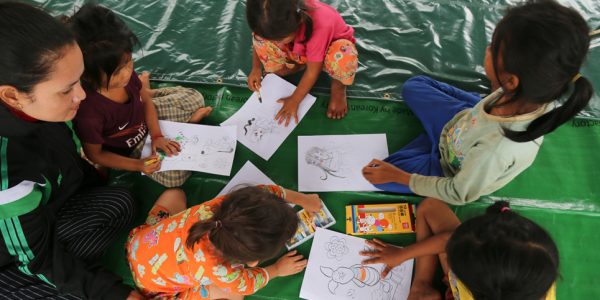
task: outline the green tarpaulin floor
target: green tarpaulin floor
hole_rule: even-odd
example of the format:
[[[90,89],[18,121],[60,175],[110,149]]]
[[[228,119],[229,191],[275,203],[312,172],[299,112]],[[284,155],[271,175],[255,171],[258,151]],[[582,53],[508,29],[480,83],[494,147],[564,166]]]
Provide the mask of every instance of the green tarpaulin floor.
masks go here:
[[[489,82],[484,78],[482,65],[485,49],[496,24],[508,6],[522,1],[507,0],[321,0],[336,8],[350,26],[354,26],[360,64],[355,83],[350,89],[350,114],[345,120],[333,121],[324,118],[328,98],[321,97],[299,126],[267,163],[239,143],[232,175],[249,159],[278,184],[294,189],[297,185],[297,135],[307,135],[370,133],[386,133],[391,154],[420,133],[420,125],[400,100],[400,90],[403,82],[411,76],[425,74],[467,90],[484,93],[489,91]],[[583,115],[590,119],[576,119],[547,137],[534,165],[494,195],[455,210],[462,219],[478,214],[494,199],[507,198],[517,211],[541,224],[550,231],[557,242],[561,253],[561,278],[558,284],[558,299],[600,299],[600,280],[596,273],[600,260],[596,252],[600,244],[600,235],[595,233],[600,226],[600,154],[600,99],[597,94]],[[250,94],[243,86],[251,66],[251,37],[245,18],[245,0],[98,0],[97,2],[114,10],[141,39],[140,49],[134,53],[136,69],[151,71],[153,79],[185,84],[199,89],[216,110],[205,123],[218,124],[239,108]],[[418,197],[407,198],[381,193],[322,193],[321,196],[338,221],[333,230],[343,231],[344,206],[348,204],[396,202],[403,200],[418,202]],[[139,201],[138,225],[162,189],[158,185],[137,174],[114,172],[112,184],[131,186]],[[229,177],[195,174],[184,186],[192,206],[214,197],[228,181]],[[276,279],[251,299],[297,299],[302,278],[300,274],[286,278]],[[600,0],[558,0],[563,4],[573,7],[581,13],[593,29],[600,27]],[[581,71],[600,91],[600,39],[594,39],[591,45],[588,61]],[[44,7],[55,15],[71,15],[86,0],[24,0]],[[105,258],[105,263],[131,283],[123,252],[124,233],[122,239],[113,246]],[[403,246],[414,241],[413,235],[382,236],[387,241]],[[312,92],[323,93],[328,85],[326,80],[321,80]],[[300,252],[308,255],[310,242],[299,247]]]
[[[509,197],[514,209],[547,228],[558,243],[561,255],[561,279],[558,284],[558,299],[597,299],[600,295],[596,273],[600,258],[594,245],[600,245],[600,235],[595,233],[600,226],[600,187],[596,182],[600,175],[600,157],[596,152],[600,145],[600,123],[578,118],[547,137],[533,166],[500,191],[477,202],[454,209],[462,219],[478,214],[494,199]],[[351,99],[349,116],[341,121],[328,120],[325,116],[327,97],[319,97],[317,102],[300,124],[268,162],[238,143],[232,175],[247,161],[251,161],[267,175],[279,184],[292,189],[297,188],[297,135],[331,134],[386,133],[390,153],[404,145],[420,132],[420,124],[403,103],[394,101]],[[320,193],[321,197],[338,222],[332,229],[344,233],[345,205],[365,203],[386,203],[406,200],[418,203],[421,198],[379,193]],[[205,120],[206,124],[219,124],[240,107],[251,93],[241,88],[202,87],[198,89],[206,96],[207,104],[215,107],[213,114]],[[143,222],[145,214],[163,189],[149,179],[137,174],[115,172],[112,184],[129,185],[139,200],[137,224]],[[211,199],[228,183],[229,177],[196,173],[184,185],[189,205],[195,205]],[[278,278],[249,299],[298,299],[303,273],[285,278]],[[131,279],[123,254],[124,235],[122,240],[114,246],[105,259],[106,265],[124,277],[129,284]],[[404,246],[414,241],[414,234],[380,236],[383,240]],[[311,242],[307,242],[298,248],[303,255],[309,255]]]

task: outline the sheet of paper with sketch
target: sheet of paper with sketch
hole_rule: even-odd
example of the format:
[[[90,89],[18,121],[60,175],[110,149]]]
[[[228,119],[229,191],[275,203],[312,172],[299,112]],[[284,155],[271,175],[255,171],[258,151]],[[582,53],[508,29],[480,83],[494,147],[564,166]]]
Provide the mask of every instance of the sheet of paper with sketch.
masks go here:
[[[361,169],[373,159],[383,159],[388,156],[387,138],[385,134],[359,134],[355,135],[298,136],[298,180],[299,191],[314,192],[341,191],[374,191],[378,190],[363,177]]]
[[[218,196],[224,195],[232,192],[237,189],[249,186],[264,185],[277,185],[272,180],[259,169],[250,161],[247,161],[243,166],[221,191],[219,192]],[[288,203],[288,206],[295,207],[295,204],[291,203]]]
[[[385,268],[383,264],[364,265],[360,264],[366,257],[358,255],[360,251],[369,250],[364,239],[346,235],[325,229],[317,228],[311,249],[300,292],[300,298],[312,300],[323,299],[334,300],[338,299],[373,300],[406,300],[410,289],[413,265],[414,260],[409,260],[394,268],[385,278],[381,278],[381,271]]]
[[[164,121],[159,121],[160,128],[164,136],[168,139],[177,141],[181,147],[181,152],[177,155],[169,157],[159,152],[163,162],[159,171],[178,170],[188,170],[227,176],[230,175],[236,148],[236,140],[237,128],[234,126],[212,126]],[[151,153],[151,146],[150,137],[148,137],[144,146],[141,157],[148,157]]]
[[[279,125],[274,119],[282,106],[277,100],[290,96],[297,87],[274,74],[267,74],[263,80],[260,90],[262,97],[262,103],[259,102],[257,92],[253,93],[243,106],[233,115],[220,125],[234,125],[238,126],[238,140],[244,145],[262,158],[268,160],[297,126],[293,119],[286,128],[283,123]],[[299,105],[298,112],[300,122],[317,99],[313,96],[308,94]]]

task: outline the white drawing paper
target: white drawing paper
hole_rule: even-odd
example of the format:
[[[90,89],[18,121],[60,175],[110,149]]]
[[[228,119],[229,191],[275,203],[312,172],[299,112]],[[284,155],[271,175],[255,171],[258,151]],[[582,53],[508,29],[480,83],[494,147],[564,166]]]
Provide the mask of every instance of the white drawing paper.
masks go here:
[[[295,128],[297,125],[293,119],[286,128],[285,123],[279,124],[274,118],[281,108],[282,104],[276,101],[292,95],[297,87],[274,74],[268,74],[262,81],[260,91],[262,98],[262,103],[260,103],[256,91],[237,112],[220,125],[237,125],[238,141],[265,160],[269,160],[270,158]],[[316,98],[308,93],[299,105],[298,112],[299,122],[303,118],[315,102]]]
[[[219,193],[217,196],[220,196],[232,192],[236,187],[243,186],[268,185],[274,185],[276,184],[253,164],[248,160],[237,173]]]
[[[239,187],[251,186],[262,185],[275,185],[275,183],[266,175],[251,162],[247,161],[237,173],[219,193],[217,196],[224,195],[233,191]],[[295,207],[295,204],[291,203],[288,203],[288,206]]]
[[[394,268],[385,278],[381,278],[381,272],[384,268],[384,264],[360,265],[366,257],[358,255],[360,251],[369,249],[364,239],[346,235],[322,228],[317,228],[314,238],[300,293],[301,298],[310,300],[323,299],[334,300],[338,299],[373,300],[406,300],[410,290],[414,260],[409,260]]]
[[[230,175],[236,148],[236,135],[237,131],[235,126],[211,126],[195,124],[182,123],[160,120],[159,124],[163,135],[168,139],[177,141],[181,147],[181,152],[177,155],[169,157],[159,153],[162,158],[162,163],[160,171],[177,170],[185,170],[196,171],[226,176]],[[151,153],[151,141],[149,136],[144,146],[141,157],[148,157]]]
[[[298,136],[298,183],[300,191],[318,192],[339,191],[374,191],[378,190],[363,177],[361,169],[373,159],[385,159],[388,155],[387,139],[385,134],[366,134],[362,135],[338,135],[316,136]]]

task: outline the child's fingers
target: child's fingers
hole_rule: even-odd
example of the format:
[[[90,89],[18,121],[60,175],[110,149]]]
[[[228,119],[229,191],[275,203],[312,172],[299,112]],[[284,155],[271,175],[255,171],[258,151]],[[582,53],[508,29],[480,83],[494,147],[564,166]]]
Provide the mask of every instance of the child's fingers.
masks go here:
[[[284,108],[282,107],[278,112],[275,117],[274,119],[277,120],[281,118],[279,117],[282,117],[284,113]],[[281,102],[282,100],[281,99],[276,102],[282,103]]]
[[[388,275],[391,270],[391,267],[387,265],[386,265],[384,269],[381,273],[381,278],[383,279]]]
[[[297,252],[297,250],[293,250],[289,252],[284,255],[290,257],[296,254]]]
[[[300,255],[296,255],[291,257],[292,261],[297,262],[304,260],[304,257],[303,256],[299,254]]]
[[[380,241],[372,240],[374,241],[367,240],[366,242],[368,246],[369,246],[375,249],[376,250],[381,250],[385,245]]]
[[[171,141],[170,144],[176,151],[176,153],[181,152],[181,148],[180,144],[175,141]]]
[[[382,247],[386,247],[387,245],[386,243],[382,242],[382,241],[375,238],[372,241],[372,242],[381,246]]]
[[[365,265],[372,264],[383,263],[383,262],[382,258],[378,257],[374,257],[362,261],[362,264]]]
[[[303,268],[307,265],[308,261],[307,259],[302,259],[304,260],[296,261],[295,266],[298,267]]]
[[[361,251],[360,250],[359,255],[363,256],[372,257],[377,257],[379,254],[379,252],[370,250],[368,251]]]
[[[299,122],[299,119],[297,111],[294,115],[294,119],[296,124],[300,123]]]
[[[289,125],[291,120],[292,120],[292,116],[288,114],[287,116],[286,114],[286,118],[285,127],[289,127],[287,126]]]

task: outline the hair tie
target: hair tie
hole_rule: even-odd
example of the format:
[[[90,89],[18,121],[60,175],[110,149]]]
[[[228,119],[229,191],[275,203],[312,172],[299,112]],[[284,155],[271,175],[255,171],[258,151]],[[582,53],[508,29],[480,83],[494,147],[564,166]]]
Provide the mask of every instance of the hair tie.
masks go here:
[[[577,73],[573,78],[571,81],[573,83],[574,83],[579,79],[583,76],[582,75],[581,73]]]
[[[503,207],[502,207],[500,211],[501,213],[509,211],[511,211],[511,208],[507,206]]]
[[[222,222],[220,220],[216,220],[218,221],[215,221],[215,229],[221,228],[222,226]]]

